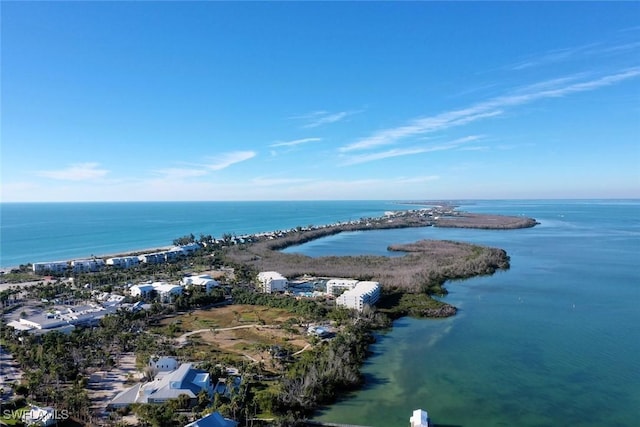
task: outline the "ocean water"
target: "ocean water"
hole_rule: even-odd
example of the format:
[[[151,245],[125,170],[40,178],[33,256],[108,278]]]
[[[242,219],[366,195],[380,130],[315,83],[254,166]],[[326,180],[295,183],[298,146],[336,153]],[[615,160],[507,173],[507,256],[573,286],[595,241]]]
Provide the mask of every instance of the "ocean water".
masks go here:
[[[395,322],[393,329],[380,335],[364,368],[366,387],[318,413],[318,420],[376,427],[405,427],[414,408],[427,409],[436,426],[640,426],[640,201],[591,201],[502,201],[462,202],[461,209],[478,212],[533,216],[542,223],[534,228],[502,231],[424,228],[347,233],[328,237],[286,250],[311,255],[388,254],[386,247],[391,243],[409,242],[424,238],[459,240],[505,248],[511,257],[511,269],[494,275],[449,283],[445,300],[460,308],[456,317],[440,320],[403,318]],[[411,208],[402,204],[374,202],[271,202],[0,204],[0,266],[10,266],[27,262],[55,260],[169,245],[174,238],[188,234],[251,233],[381,215],[384,211]]]
[[[435,425],[461,426],[640,426],[640,201],[524,201],[493,201],[461,205],[464,210],[533,216],[542,223],[531,229],[498,231],[425,228],[406,230],[391,230],[378,234],[376,239],[366,233],[339,237],[342,254],[350,245],[352,254],[361,253],[364,240],[367,253],[385,253],[388,243],[411,241],[423,238],[450,239],[502,247],[511,255],[511,270],[493,275],[448,283],[450,294],[443,299],[460,308],[458,316],[442,320],[401,318],[389,332],[381,334],[364,369],[367,383],[364,389],[319,412],[317,420],[380,427],[406,426],[412,411],[418,408],[426,409]],[[297,247],[295,251],[315,256],[324,254],[318,247],[332,248],[327,242],[318,241]]]
[[[206,202],[106,203],[0,203],[0,267],[9,267],[31,262],[53,261],[167,246],[176,238],[192,233],[197,237],[202,233],[221,238],[224,233],[241,234],[263,232],[302,226],[327,224],[333,222],[381,215],[387,210],[400,210],[408,207],[388,201],[308,201],[304,202]]]

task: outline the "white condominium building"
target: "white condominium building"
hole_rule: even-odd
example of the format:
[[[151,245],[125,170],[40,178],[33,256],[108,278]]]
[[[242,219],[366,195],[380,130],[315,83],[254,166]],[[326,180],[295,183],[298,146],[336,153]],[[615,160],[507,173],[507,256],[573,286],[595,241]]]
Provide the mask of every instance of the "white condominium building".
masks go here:
[[[105,265],[105,261],[102,259],[80,259],[71,261],[71,265],[74,273],[91,272],[95,272],[103,269]]]
[[[350,279],[345,279],[335,278],[327,281],[327,294],[334,296],[338,296],[342,292],[346,290],[350,290],[355,288],[358,283],[358,280]]]
[[[157,295],[162,302],[170,302],[177,296],[182,294],[183,290],[182,286],[169,284],[165,282],[155,282],[153,283],[142,284],[133,286],[129,289],[131,297],[146,297],[153,291],[155,291]]]
[[[65,273],[69,267],[69,263],[65,261],[61,261],[57,262],[49,262],[33,263],[32,268],[34,273],[38,274],[50,272],[51,273]]]
[[[263,293],[270,293],[274,292],[283,291],[287,288],[288,284],[288,280],[283,276],[279,273],[274,271],[267,271],[265,272],[260,272],[258,275],[258,280],[262,287]]]
[[[139,264],[140,260],[137,256],[127,256],[125,257],[119,257],[109,258],[106,260],[106,264],[112,266],[122,268],[128,268]]]
[[[366,281],[359,281],[353,289],[348,290],[339,296],[336,300],[337,305],[358,310],[361,311],[365,305],[374,305],[378,300],[380,296],[380,286],[378,282]]]

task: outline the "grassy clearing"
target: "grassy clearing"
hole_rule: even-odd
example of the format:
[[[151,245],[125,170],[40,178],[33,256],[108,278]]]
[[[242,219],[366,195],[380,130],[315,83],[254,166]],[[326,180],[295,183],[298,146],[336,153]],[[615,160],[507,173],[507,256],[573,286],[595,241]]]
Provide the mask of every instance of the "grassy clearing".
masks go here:
[[[297,351],[307,345],[308,341],[303,328],[290,325],[295,316],[283,309],[251,305],[233,305],[205,310],[197,310],[191,313],[164,319],[159,326],[155,328],[155,332],[174,337],[187,332],[205,330],[200,333],[187,337],[187,345],[179,350],[179,354],[200,360],[205,360],[225,358],[232,360],[244,360],[248,358],[263,361],[268,365],[271,360],[268,349],[273,346],[287,347]],[[283,324],[286,329],[280,329]],[[235,327],[241,328],[228,330]]]
[[[225,328],[251,324],[281,324],[295,316],[285,310],[281,309],[260,306],[244,305],[229,305],[231,306],[218,307],[205,310],[196,310],[187,314],[164,319],[159,323],[163,326],[167,326],[173,324],[179,324],[182,331],[185,332],[193,331],[202,329]]]

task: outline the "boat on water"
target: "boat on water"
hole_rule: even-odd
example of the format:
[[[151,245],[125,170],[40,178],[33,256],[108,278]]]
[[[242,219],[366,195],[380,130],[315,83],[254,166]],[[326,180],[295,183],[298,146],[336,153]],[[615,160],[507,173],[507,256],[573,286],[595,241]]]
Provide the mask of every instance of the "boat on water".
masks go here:
[[[429,427],[429,420],[427,411],[420,409],[415,409],[410,419],[410,427]]]

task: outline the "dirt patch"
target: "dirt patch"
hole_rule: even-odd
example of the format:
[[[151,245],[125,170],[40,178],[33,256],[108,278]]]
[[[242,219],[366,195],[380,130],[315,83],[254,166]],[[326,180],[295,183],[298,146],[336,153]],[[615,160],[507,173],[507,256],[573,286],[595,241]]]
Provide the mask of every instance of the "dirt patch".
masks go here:
[[[117,361],[117,366],[108,371],[97,371],[91,374],[88,383],[87,388],[91,404],[91,408],[94,413],[103,414],[106,410],[107,405],[117,394],[133,385],[142,378],[142,374],[136,370],[135,364],[136,360],[135,354],[131,353],[123,353]]]

